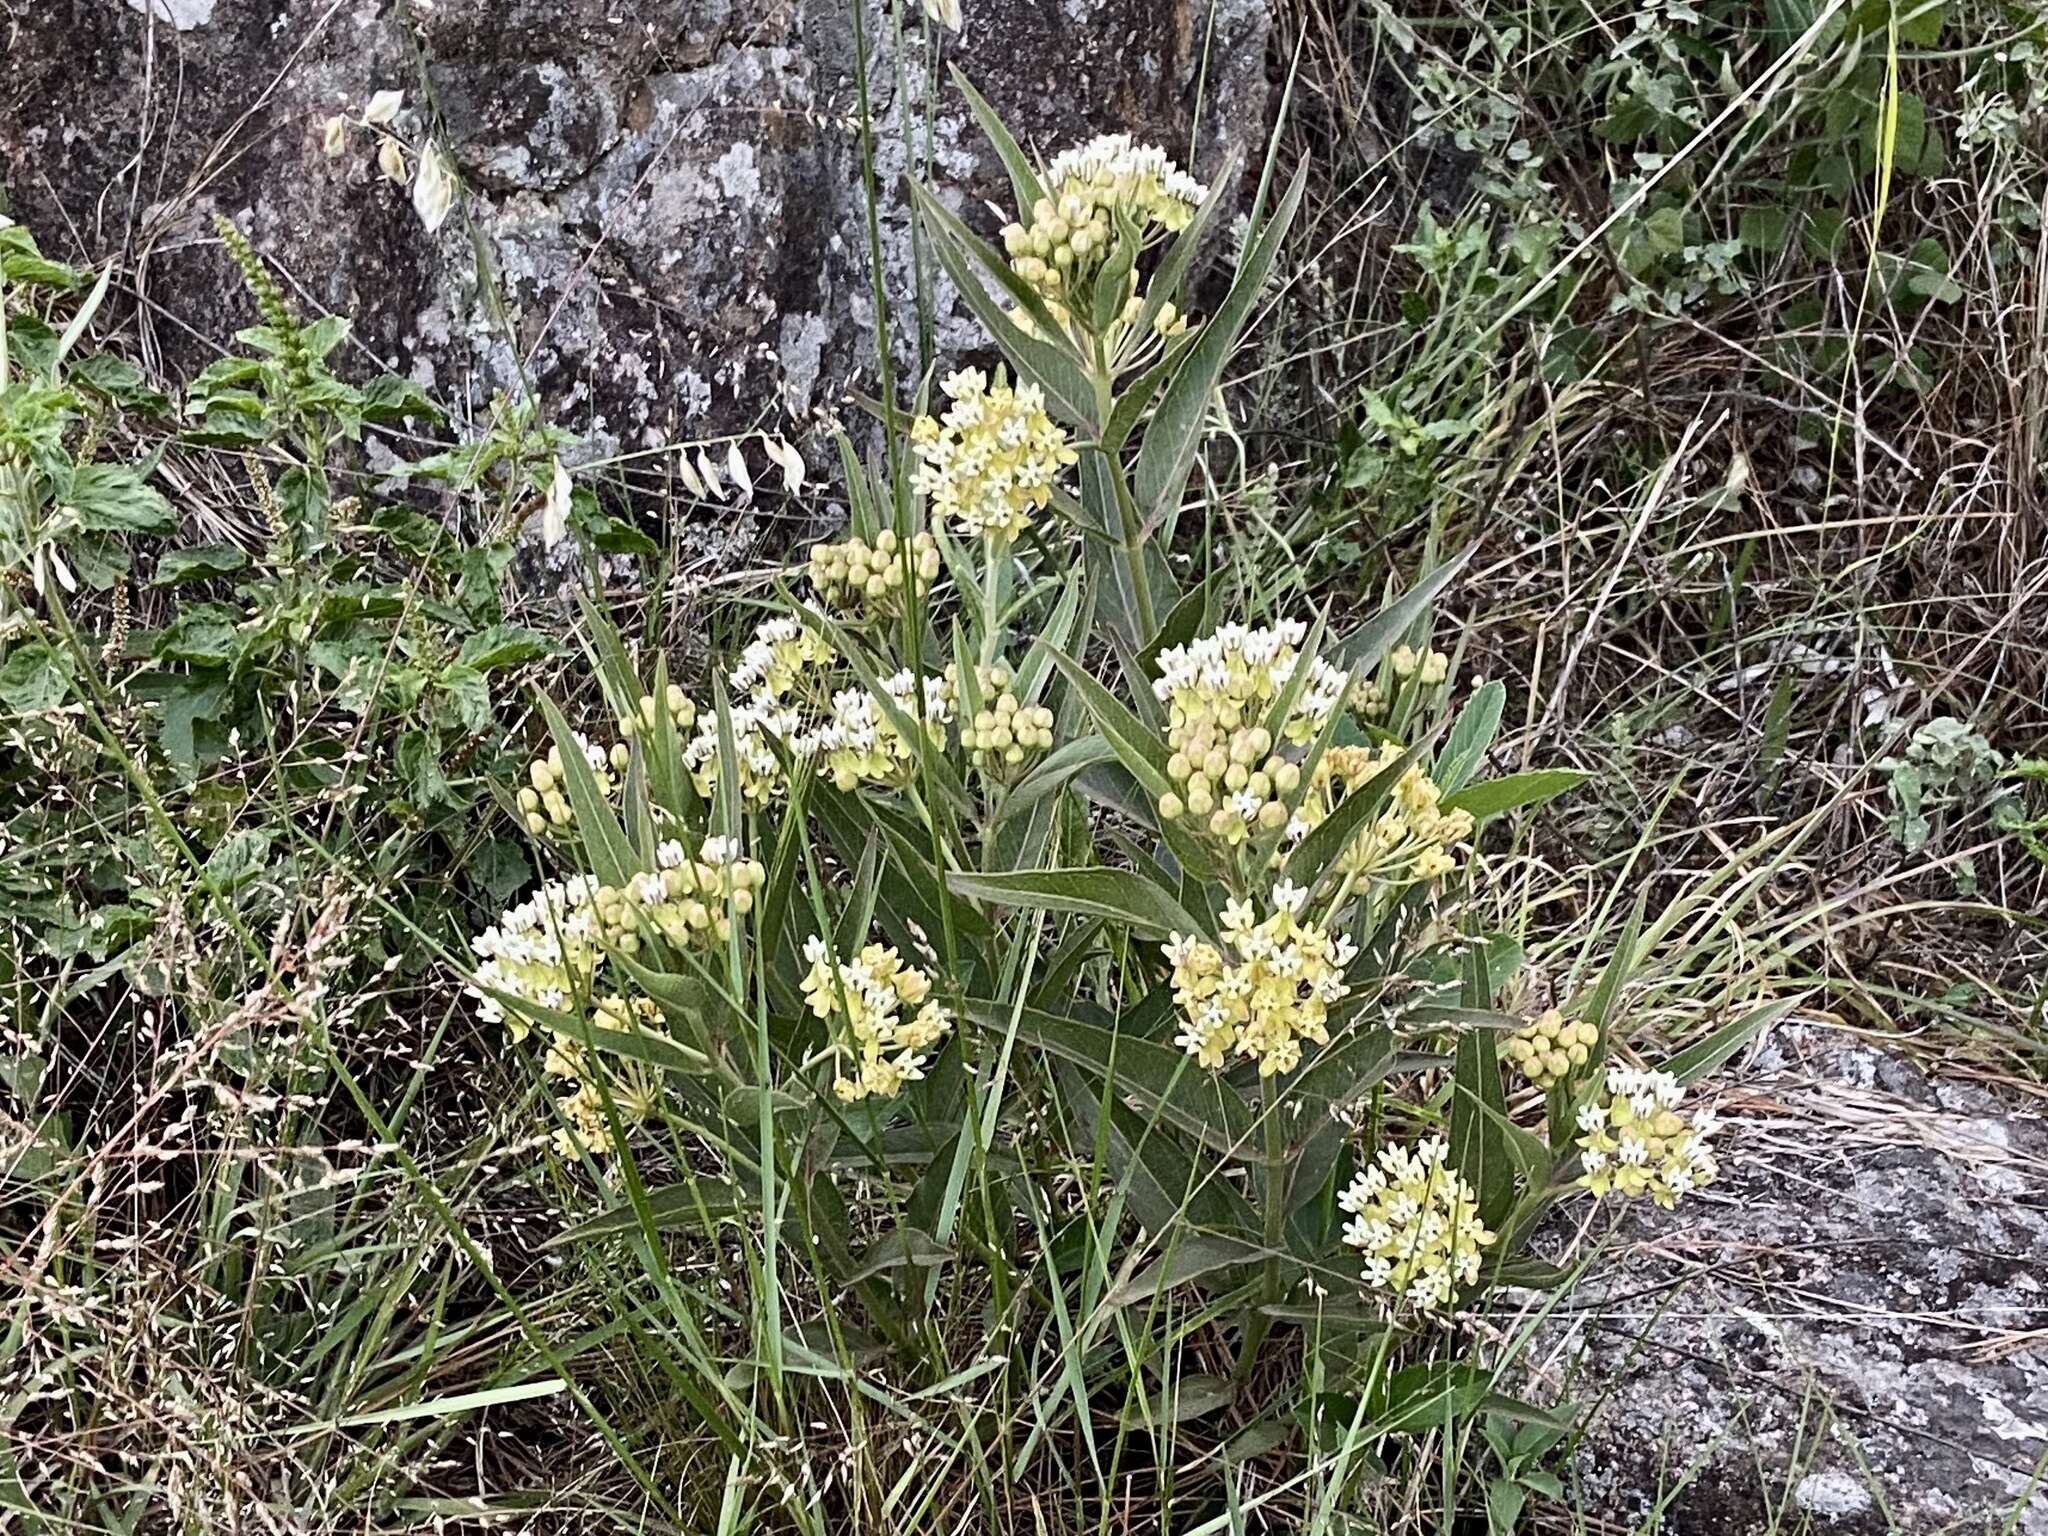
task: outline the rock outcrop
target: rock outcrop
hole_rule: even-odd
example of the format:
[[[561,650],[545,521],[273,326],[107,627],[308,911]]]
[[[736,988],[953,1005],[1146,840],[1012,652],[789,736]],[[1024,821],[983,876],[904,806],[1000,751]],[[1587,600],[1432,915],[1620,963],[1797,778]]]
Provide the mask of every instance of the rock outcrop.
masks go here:
[[[214,211],[236,219],[309,306],[353,315],[363,358],[408,372],[461,411],[530,384],[551,420],[588,436],[594,452],[627,453],[757,425],[798,439],[805,418],[836,404],[850,380],[873,388],[872,253],[859,147],[856,48],[847,0],[640,0],[319,0],[41,0],[0,20],[0,192],[55,256],[120,261],[149,345],[174,377],[200,364],[252,313],[208,229]],[[1047,153],[1096,131],[1132,130],[1213,174],[1232,150],[1255,158],[1267,131],[1266,0],[1031,0],[968,9],[959,37],[926,23],[920,5],[867,3],[867,62],[881,254],[900,361],[919,357],[918,266],[899,178],[924,165],[971,221],[992,232],[1002,172],[943,70],[955,63],[982,87],[1023,140]],[[376,90],[405,92],[397,130],[415,144],[440,123],[467,191],[454,217],[428,236],[402,187],[378,173],[375,137],[356,131],[339,157],[323,153],[322,124],[339,110],[359,114]],[[927,335],[940,354],[977,340],[941,275],[928,271]]]
[[[1595,1410],[1570,1468],[1578,1504],[1625,1529],[1726,1536],[1771,1530],[1855,1533],[1973,1531],[2048,1532],[2048,1120],[1975,1084],[1930,1079],[1908,1060],[1828,1029],[1793,1024],[1778,1029],[1724,1091],[1723,1180],[1669,1214],[1644,1205],[1595,1212],[1572,1250],[1593,1267],[1540,1328],[1528,1358],[1546,1363],[1545,1384]]]

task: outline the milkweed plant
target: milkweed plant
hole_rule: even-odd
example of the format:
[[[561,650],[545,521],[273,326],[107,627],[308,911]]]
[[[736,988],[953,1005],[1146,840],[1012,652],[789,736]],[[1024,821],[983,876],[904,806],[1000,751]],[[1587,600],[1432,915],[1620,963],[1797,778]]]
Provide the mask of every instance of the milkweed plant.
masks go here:
[[[693,691],[634,653],[594,608],[592,662],[612,725],[585,737],[543,699],[550,735],[521,781],[502,786],[552,876],[475,938],[469,981],[479,1011],[554,1089],[550,1134],[559,1152],[603,1181],[668,1138],[675,1175],[732,1212],[801,1209],[823,1269],[896,1332],[939,1259],[985,1266],[997,1298],[1018,1296],[1075,1184],[1073,1159],[1034,1155],[1034,1138],[1094,1151],[1080,1183],[1115,1196],[1115,1302],[1193,1285],[1221,1298],[1239,1382],[1306,1297],[1403,1327],[1456,1312],[1492,1285],[1537,1283],[1527,1244],[1547,1207],[1575,1191],[1673,1204],[1715,1178],[1710,1116],[1685,1109],[1686,1082],[1726,1050],[1653,1069],[1615,1036],[1630,941],[1561,1007],[1527,1019],[1497,1009],[1522,960],[1513,939],[1483,930],[1486,822],[1570,789],[1581,775],[1552,768],[1478,779],[1507,695],[1498,681],[1460,691],[1450,656],[1429,646],[1433,604],[1455,560],[1352,628],[1325,612],[1274,613],[1173,553],[1212,408],[1302,199],[1302,179],[1260,202],[1228,288],[1209,314],[1194,313],[1189,285],[1235,167],[1204,188],[1158,150],[1111,135],[1036,164],[961,80],[1013,183],[1014,217],[986,242],[928,188],[912,187],[925,238],[1002,361],[946,373],[906,404],[877,403],[879,448],[837,444],[850,526],[812,550],[763,608],[748,643]]]

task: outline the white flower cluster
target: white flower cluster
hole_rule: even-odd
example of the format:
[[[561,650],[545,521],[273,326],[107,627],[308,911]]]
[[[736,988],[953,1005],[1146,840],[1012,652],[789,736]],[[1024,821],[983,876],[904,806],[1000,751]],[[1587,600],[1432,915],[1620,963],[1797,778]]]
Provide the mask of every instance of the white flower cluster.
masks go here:
[[[930,499],[933,513],[1002,550],[1031,526],[1032,513],[1047,506],[1058,471],[1079,461],[1064,432],[1047,414],[1042,390],[1034,383],[1012,387],[999,376],[993,385],[981,370],[969,368],[947,375],[940,387],[951,402],[942,418],[920,415],[911,426],[912,449],[920,461],[913,477],[913,488]]]
[[[914,773],[918,760],[917,749],[864,688],[850,687],[833,694],[830,716],[796,747],[817,752],[824,772],[843,793],[862,783],[903,783]],[[921,712],[925,733],[935,747],[943,747],[946,727],[954,714],[951,694],[942,675],[927,674],[924,679]],[[913,721],[920,717],[917,676],[908,668],[883,681],[883,689],[897,711]]]
[[[1688,1118],[1677,1111],[1684,1090],[1672,1073],[1610,1065],[1605,1072],[1605,1096],[1581,1107],[1577,1115],[1582,1172],[1580,1183],[1599,1197],[1611,1190],[1629,1196],[1648,1194],[1659,1206],[1669,1209],[1686,1193],[1715,1181],[1719,1169],[1708,1139],[1716,1125],[1710,1112],[1701,1111]]]
[[[1424,1310],[1441,1311],[1451,1307],[1458,1288],[1478,1281],[1482,1250],[1497,1239],[1480,1221],[1475,1191],[1448,1160],[1448,1144],[1440,1136],[1422,1141],[1411,1151],[1391,1144],[1381,1149],[1375,1162],[1361,1170],[1339,1197],[1340,1207],[1353,1218],[1344,1231],[1344,1241],[1366,1255],[1362,1278],[1390,1304],[1401,1300]]]
[[[515,1040],[523,1039],[533,1021],[518,1014],[519,1001],[561,1014],[581,1009],[609,948],[632,954],[640,947],[645,924],[677,947],[720,942],[730,931],[730,911],[745,915],[766,878],[762,864],[745,856],[734,839],[706,838],[694,859],[676,840],[665,841],[656,850],[657,869],[637,873],[619,888],[582,875],[546,884],[471,942],[480,962],[469,990],[486,1022],[504,1022]],[[514,1000],[509,1009],[495,993]]]
[[[1106,189],[1129,198],[1141,198],[1149,207],[1165,202],[1180,203],[1191,213],[1206,197],[1206,189],[1191,176],[1180,170],[1161,147],[1137,143],[1128,133],[1102,135],[1058,153],[1047,168],[1044,183],[1056,197],[1082,186]]]
[[[952,1019],[945,1009],[929,998],[930,979],[923,971],[903,964],[896,949],[871,942],[851,961],[838,964],[826,942],[815,934],[805,942],[804,955],[812,966],[801,987],[814,1016],[827,1021],[830,1048],[848,1067],[835,1078],[834,1092],[843,1101],[896,1096],[906,1083],[922,1079],[930,1050],[950,1031]]]
[[[558,1012],[574,1011],[588,992],[590,980],[603,959],[591,899],[598,887],[595,881],[579,876],[545,885],[527,899],[503,912],[498,923],[471,940],[480,962],[467,992],[478,1000],[480,1018],[487,1022],[504,1022],[516,1042],[526,1036],[530,1022],[515,1011],[508,1013],[496,993]]]
[[[727,679],[733,699],[728,711],[741,793],[749,803],[765,804],[784,788],[787,776],[775,744],[796,758],[815,750],[816,715],[822,703],[823,677],[837,659],[831,648],[790,617],[775,617],[760,624]],[[697,733],[684,749],[683,762],[701,794],[710,797],[717,783],[722,762],[717,712],[704,710],[697,715]]]
[[[1230,953],[1195,936],[1172,934],[1165,951],[1184,1024],[1176,1042],[1206,1068],[1221,1068],[1230,1049],[1258,1062],[1261,1077],[1292,1070],[1300,1063],[1302,1043],[1328,1044],[1328,1009],[1350,992],[1343,973],[1358,953],[1349,934],[1333,934],[1315,922],[1301,920],[1308,892],[1283,880],[1271,893],[1274,912],[1262,921],[1247,901],[1231,900],[1222,914],[1223,937]]]

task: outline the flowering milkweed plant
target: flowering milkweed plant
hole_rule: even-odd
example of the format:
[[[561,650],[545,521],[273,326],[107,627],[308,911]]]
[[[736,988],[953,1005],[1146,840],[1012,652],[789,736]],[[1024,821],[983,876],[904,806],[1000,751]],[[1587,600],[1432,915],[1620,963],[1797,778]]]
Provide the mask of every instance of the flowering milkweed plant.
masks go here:
[[[1569,789],[1581,776],[1555,769],[1478,779],[1507,696],[1497,681],[1459,692],[1452,659],[1427,643],[1446,564],[1366,622],[1231,610],[1222,573],[1195,580],[1168,558],[1216,390],[1302,197],[1299,177],[1253,225],[1237,272],[1212,314],[1189,312],[1188,280],[1221,196],[1151,149],[1110,136],[1036,166],[968,90],[1013,179],[1016,216],[990,244],[926,188],[915,192],[930,247],[1003,356],[999,366],[951,371],[886,422],[874,456],[838,444],[850,526],[795,567],[738,651],[693,690],[638,657],[593,608],[594,663],[612,725],[580,735],[544,700],[550,734],[524,782],[507,787],[550,878],[475,940],[478,1008],[554,1087],[553,1143],[606,1182],[664,1147],[680,1193],[671,1206],[633,1192],[634,1212],[799,1210],[826,1282],[849,1288],[877,1329],[906,1337],[941,1263],[979,1266],[996,1310],[1034,1306],[1032,1276],[1062,1251],[1048,1236],[1081,1205],[1102,1212],[1103,1306],[1077,1326],[1100,1334],[1120,1307],[1188,1285],[1239,1304],[1217,1309],[1241,1390],[1275,1326],[1293,1326],[1305,1295],[1398,1325],[1454,1312],[1489,1285],[1533,1274],[1519,1254],[1545,1208],[1573,1189],[1671,1202],[1715,1176],[1706,1118],[1681,1113],[1682,1086],[1732,1046],[1654,1072],[1630,1063],[1612,1028],[1634,930],[1602,976],[1533,1022],[1497,1010],[1521,960],[1515,943],[1476,926],[1484,823]]]

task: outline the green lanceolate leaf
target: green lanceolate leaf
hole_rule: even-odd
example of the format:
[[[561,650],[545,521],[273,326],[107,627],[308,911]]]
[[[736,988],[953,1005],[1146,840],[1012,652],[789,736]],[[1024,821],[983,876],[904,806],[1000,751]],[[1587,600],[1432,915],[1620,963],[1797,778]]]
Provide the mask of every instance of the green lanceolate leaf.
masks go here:
[[[1178,507],[1202,439],[1210,404],[1226,366],[1265,288],[1267,277],[1304,194],[1306,167],[1297,174],[1274,214],[1248,250],[1227,296],[1203,328],[1181,369],[1165,389],[1144,437],[1133,474],[1133,489],[1141,521],[1148,529],[1164,525]]]
[[[1333,660],[1336,664],[1356,669],[1370,668],[1413,625],[1434,599],[1462,569],[1471,556],[1468,548],[1432,572],[1338,644]]]
[[[1367,820],[1377,815],[1408,768],[1420,757],[1421,745],[1409,748],[1398,760],[1379,771],[1365,784],[1347,794],[1334,810],[1305,836],[1289,856],[1286,867],[1289,878],[1313,876],[1332,866],[1342,852],[1352,843]]]
[[[948,872],[946,886],[956,894],[987,903],[1033,910],[1074,913],[1113,920],[1136,932],[1162,937],[1170,933],[1207,934],[1208,925],[1182,907],[1163,887],[1133,871],[1093,867],[997,873]]]
[[[1673,1056],[1663,1064],[1663,1069],[1679,1079],[1681,1084],[1690,1084],[1706,1076],[1728,1060],[1771,1025],[1786,1016],[1795,1005],[1796,999],[1788,999],[1754,1008],[1716,1031],[1705,1039]]]
[[[550,699],[541,694],[538,702],[562,761],[567,792],[591,871],[604,885],[623,886],[639,865],[620,822],[599,788],[576,734],[571,730]]]
[[[933,249],[960,294],[1019,372],[1045,389],[1048,405],[1092,437],[1099,432],[1094,387],[1077,361],[1062,348],[1041,338],[1059,331],[1036,291],[1016,277],[1005,258],[977,238],[925,188],[913,181],[909,183],[913,200],[932,237]],[[994,279],[1029,315],[1039,335],[1026,335],[990,295],[981,275]]]
[[[1492,680],[1475,691],[1447,733],[1435,766],[1434,778],[1442,791],[1451,795],[1464,788],[1483,759],[1498,729],[1506,696],[1505,686]]]
[[[1112,1288],[1104,1299],[1109,1307],[1124,1307],[1225,1269],[1255,1263],[1265,1255],[1261,1244],[1230,1235],[1197,1233],[1178,1237],[1163,1257]]]
[[[1044,187],[1029,159],[1002,122],[999,116],[957,65],[952,65],[949,72],[980,127],[1003,163],[1012,183],[1017,209],[1027,220],[1036,203],[1045,196]]]
[[[1257,1144],[1256,1118],[1249,1104],[1228,1082],[1200,1066],[1182,1050],[1101,1027],[1026,1008],[1017,1019],[1017,1042],[1069,1061],[1113,1086],[1117,1100],[1135,1103],[1147,1113],[1227,1155],[1241,1155]],[[963,1009],[969,1020],[985,1027],[1007,1031],[1013,1010],[1007,1003],[969,999]]]
[[[1442,806],[1446,810],[1464,809],[1478,822],[1500,813],[1544,802],[1585,782],[1592,775],[1578,770],[1546,769],[1514,774],[1468,786],[1445,798]]]

